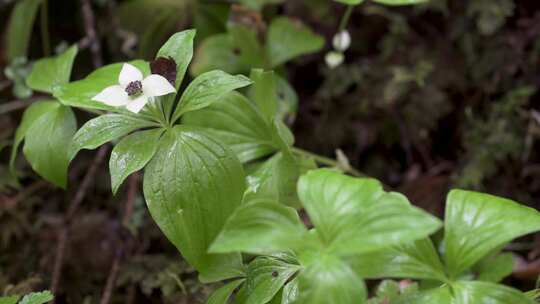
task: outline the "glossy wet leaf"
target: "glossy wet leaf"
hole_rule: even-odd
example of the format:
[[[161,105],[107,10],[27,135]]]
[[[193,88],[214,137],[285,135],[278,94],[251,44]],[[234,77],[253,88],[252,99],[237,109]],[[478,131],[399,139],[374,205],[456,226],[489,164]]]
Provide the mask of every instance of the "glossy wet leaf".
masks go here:
[[[35,62],[32,68],[32,71],[25,81],[31,89],[48,93],[52,93],[57,87],[68,83],[70,79],[73,63],[78,51],[77,46],[72,46],[63,53],[57,56],[41,59]]]
[[[394,304],[433,304],[437,303],[444,304],[457,304],[453,302],[452,295],[448,286],[445,285],[424,291],[422,291],[415,296],[409,297],[399,298]]]
[[[75,116],[71,109],[56,102],[56,105],[42,115],[29,127],[25,137],[25,141],[23,149],[24,154],[34,170],[46,180],[60,187],[65,188],[67,184],[67,171],[69,163],[68,149],[77,127]]]
[[[139,131],[126,136],[116,145],[112,151],[109,163],[111,178],[111,184],[112,192],[116,193],[119,187],[129,175],[141,169],[151,160],[157,149],[160,137],[164,130],[162,129],[153,129],[151,130]]]
[[[11,153],[10,162],[10,167],[11,173],[15,175],[15,167],[14,167],[18,149],[29,129],[38,119],[40,117],[50,110],[54,110],[58,105],[57,101],[51,100],[53,101],[38,101],[31,104],[24,112],[20,123],[16,131],[15,136],[14,142]]]
[[[222,253],[231,252],[242,252],[260,254],[277,253],[275,252],[287,251],[298,245],[307,231],[300,220],[295,209],[284,206],[275,201],[269,200],[255,200],[244,205],[237,209],[227,221],[223,229],[210,248],[210,252]]]
[[[187,69],[191,60],[193,56],[193,43],[196,32],[195,30],[187,30],[175,34],[169,38],[167,42],[161,47],[157,54],[157,57],[163,57],[167,58],[171,57],[176,62],[177,67],[175,86],[177,90],[181,84]]]
[[[382,249],[382,250],[364,254],[356,255],[349,258],[350,263],[355,270],[361,277],[374,279],[377,278],[400,278],[423,279],[444,281],[446,277],[444,269],[437,252],[430,239],[422,239],[414,242]]]
[[[454,304],[476,304],[480,303],[499,304],[519,303],[520,304],[535,304],[537,302],[529,298],[523,293],[520,291],[503,285],[485,282],[475,281],[462,281],[453,285],[453,289],[455,293]]]
[[[105,114],[92,119],[84,124],[73,137],[73,141],[70,147],[70,159],[74,158],[79,151],[83,149],[94,149],[108,142],[119,138],[141,128],[152,126],[152,123],[132,116],[117,114]]]
[[[229,299],[236,288],[241,285],[244,281],[244,279],[239,279],[241,280],[235,280],[228,283],[213,292],[208,299],[206,303],[207,304],[227,304]]]
[[[9,24],[7,27],[7,58],[11,61],[18,57],[27,57],[27,53],[31,35],[35,19],[42,0],[19,0],[15,5],[11,14]]]
[[[299,279],[295,278],[294,279],[287,283],[283,288],[282,296],[281,300],[281,304],[293,304],[297,300],[299,296],[298,284],[298,280]]]
[[[310,29],[298,20],[293,20],[286,17],[275,18],[269,28],[266,46],[266,51],[269,57],[271,67],[275,67],[298,56],[319,51],[324,45],[324,39],[320,35],[316,34]]]
[[[238,75],[234,76],[221,71],[216,70],[202,74],[190,83],[182,95],[178,106],[173,115],[173,121],[177,120],[184,113],[197,110],[204,108],[221,99],[228,93],[236,89],[251,85],[251,80],[243,75]]]
[[[177,247],[187,261],[198,270],[203,281],[216,281],[242,275],[242,262],[239,254],[207,254],[209,246],[221,230],[229,217],[240,204],[245,187],[243,170],[241,164],[230,150],[217,141],[203,134],[198,127],[177,126],[163,135],[157,152],[146,168],[144,178],[144,195],[151,215],[167,238]]]
[[[362,303],[366,300],[367,292],[364,283],[348,265],[336,257],[323,254],[317,254],[313,261],[302,270],[298,276],[299,287],[299,299],[293,303],[302,304],[353,304]]]
[[[54,95],[57,98],[64,104],[68,106],[90,109],[96,109],[117,112],[127,112],[122,108],[117,108],[106,105],[103,103],[91,100],[95,96],[108,86],[117,85],[118,83],[118,78],[123,65],[123,63],[116,63],[102,67],[94,71],[85,78],[59,87],[55,90]],[[146,76],[150,73],[149,63],[141,60],[139,60],[128,62],[135,66]]]
[[[290,278],[300,269],[299,265],[293,264],[285,260],[278,257],[263,257],[265,256],[257,258],[250,263],[248,267],[245,288],[247,296],[243,303],[248,304],[262,304],[270,302],[288,280]]]
[[[277,151],[278,147],[273,141],[272,128],[267,125],[263,117],[253,103],[248,100],[242,95],[236,92],[232,92],[223,96],[208,107],[204,109],[187,113],[183,117],[182,122],[189,125],[194,125],[204,127],[208,133],[232,148],[239,159],[244,163],[263,157]]]
[[[540,213],[536,210],[507,199],[481,193],[459,190],[452,190],[447,197],[445,224],[445,235],[444,239],[445,249],[445,260],[450,275],[454,277],[473,265],[489,253],[503,245],[520,236],[540,230]]]

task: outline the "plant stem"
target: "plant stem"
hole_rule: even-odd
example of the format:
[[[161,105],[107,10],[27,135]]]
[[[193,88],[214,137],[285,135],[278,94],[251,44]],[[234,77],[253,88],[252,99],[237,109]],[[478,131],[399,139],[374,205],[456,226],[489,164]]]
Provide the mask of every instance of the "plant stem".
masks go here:
[[[41,19],[41,29],[42,43],[44,56],[46,57],[50,56],[51,52],[50,39],[49,30],[48,9],[48,0],[43,0],[40,14],[41,16],[40,21]]]
[[[349,5],[347,8],[347,9],[340,22],[339,28],[338,29],[338,33],[345,29],[347,26],[353,11],[354,7],[353,5]]]
[[[350,167],[351,168],[343,168],[338,161],[335,160],[330,158],[313,153],[296,147],[292,147],[292,151],[298,155],[299,155],[312,158],[318,163],[334,167],[340,168],[355,176],[360,177],[365,176],[367,175],[363,174],[354,168]]]

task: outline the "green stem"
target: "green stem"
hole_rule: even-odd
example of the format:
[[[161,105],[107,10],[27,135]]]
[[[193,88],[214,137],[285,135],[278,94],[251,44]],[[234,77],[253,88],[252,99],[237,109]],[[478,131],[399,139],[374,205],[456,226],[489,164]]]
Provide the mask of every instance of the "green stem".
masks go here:
[[[345,29],[347,26],[353,11],[354,7],[353,5],[349,5],[347,8],[347,9],[340,22],[339,28],[338,29],[338,33]]]
[[[351,168],[343,168],[341,167],[339,162],[333,159],[316,154],[296,147],[292,147],[292,151],[298,155],[299,155],[312,158],[318,163],[334,167],[337,167],[345,170],[349,173],[353,175],[359,177],[363,177],[367,175],[363,174],[354,168],[350,167]]]
[[[46,57],[50,56],[51,52],[50,39],[49,30],[48,9],[48,0],[43,0],[43,1],[40,14],[41,26],[41,30],[42,44],[44,56]]]

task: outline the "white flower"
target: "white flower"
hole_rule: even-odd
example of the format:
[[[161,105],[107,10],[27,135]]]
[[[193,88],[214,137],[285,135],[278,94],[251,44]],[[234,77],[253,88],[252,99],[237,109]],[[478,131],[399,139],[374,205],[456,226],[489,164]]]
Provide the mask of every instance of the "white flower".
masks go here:
[[[343,53],[333,51],[328,53],[327,53],[325,57],[326,65],[327,63],[328,67],[332,69],[335,68],[343,63],[344,59],[344,57]]]
[[[348,31],[347,30],[343,30],[339,32],[333,37],[333,45],[336,50],[342,52],[346,51],[350,46],[351,42],[351,37]]]
[[[119,85],[109,86],[92,98],[92,100],[101,102],[111,106],[117,107],[124,106],[130,111],[137,114],[148,102],[150,98],[166,95],[177,91],[162,75],[152,74],[143,79],[143,75],[141,71],[132,65],[125,63],[123,66],[118,79]]]

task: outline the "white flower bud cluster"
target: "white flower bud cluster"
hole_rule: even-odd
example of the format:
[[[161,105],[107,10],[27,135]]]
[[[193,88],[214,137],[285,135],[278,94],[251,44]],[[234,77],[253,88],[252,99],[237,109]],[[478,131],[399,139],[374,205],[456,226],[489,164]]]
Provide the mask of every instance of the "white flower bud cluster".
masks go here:
[[[342,30],[336,34],[333,38],[332,43],[335,51],[328,52],[325,57],[326,65],[332,69],[337,67],[343,63],[345,58],[344,53],[350,46],[351,42],[351,38],[350,33],[346,30]]]

